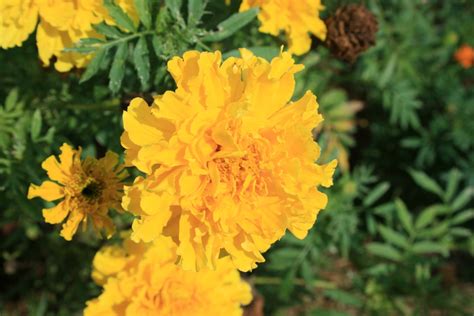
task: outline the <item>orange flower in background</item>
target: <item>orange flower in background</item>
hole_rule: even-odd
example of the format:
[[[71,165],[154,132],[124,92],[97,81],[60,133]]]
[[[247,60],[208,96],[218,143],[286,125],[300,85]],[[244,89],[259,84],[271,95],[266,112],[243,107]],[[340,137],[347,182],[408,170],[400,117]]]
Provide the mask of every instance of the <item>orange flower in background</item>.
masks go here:
[[[304,54],[310,50],[311,44],[311,34],[317,37],[321,40],[325,40],[327,32],[326,26],[324,22],[319,16],[319,12],[325,9],[320,0],[243,0],[240,7],[241,12],[249,9],[253,7],[259,7],[260,11],[258,18],[261,23],[260,32],[278,36],[281,32],[285,32],[288,42],[290,52],[299,55]]]
[[[49,66],[52,56],[56,57],[55,68],[61,72],[69,71],[73,67],[85,67],[92,56],[73,52],[64,52],[63,49],[71,47],[82,38],[101,38],[99,34],[95,32],[92,26],[104,21],[109,24],[114,24],[103,5],[103,0],[0,0],[0,47],[6,49],[21,45],[35,29],[39,20],[36,35],[36,40],[40,59],[45,66]],[[133,0],[120,0],[116,3],[126,12],[137,20]]]
[[[467,69],[468,68],[472,67],[474,63],[474,49],[470,46],[466,44],[464,44],[456,51],[454,56],[458,63],[463,67]]]
[[[231,57],[222,62],[221,52],[186,52],[183,57],[175,57],[168,64],[168,69],[176,82],[178,88],[156,98],[151,108],[140,98],[134,99],[123,116],[124,128],[122,143],[126,150],[126,161],[146,174],[136,178],[133,185],[125,188],[123,207],[138,217],[133,222],[132,240],[149,242],[163,235],[171,237],[177,245],[178,263],[186,270],[214,269],[219,258],[228,256],[238,269],[246,271],[256,268],[256,263],[265,261],[262,254],[289,229],[297,238],[304,238],[316,219],[318,212],[327,205],[327,196],[318,190],[319,186],[331,186],[336,161],[323,165],[315,164],[321,151],[312,138],[312,131],[323,119],[317,112],[316,97],[309,91],[298,101],[290,102],[295,86],[294,75],[304,67],[296,64],[289,53],[283,52],[270,62],[255,56],[248,50],[241,49],[241,58]]]
[[[93,263],[94,268],[93,277],[96,282],[103,287],[103,292],[99,297],[88,302],[84,312],[84,316],[111,316],[116,315],[125,316],[148,315],[173,316],[212,316],[217,315],[238,316],[243,314],[241,306],[250,303],[252,296],[250,286],[241,279],[238,272],[227,258],[218,260],[215,271],[204,270],[197,273],[188,271],[184,271],[175,265],[176,255],[176,245],[168,238],[160,237],[152,244],[136,243],[126,239],[123,245],[106,246],[96,254]]]
[[[47,223],[56,224],[66,221],[62,227],[61,236],[67,240],[71,240],[81,222],[85,225],[90,220],[96,230],[105,230],[107,237],[114,233],[114,225],[108,214],[110,208],[121,210],[120,202],[123,194],[123,186],[121,182],[128,174],[119,163],[117,154],[108,151],[105,157],[98,160],[88,156],[84,161],[80,160],[81,149],[75,150],[66,144],[61,147],[60,162],[53,156],[48,157],[42,164],[43,169],[47,171],[49,178],[54,181],[45,181],[39,186],[31,184],[28,193],[28,198],[40,197],[48,202],[63,199],[57,205],[51,208],[43,209],[43,215]]]

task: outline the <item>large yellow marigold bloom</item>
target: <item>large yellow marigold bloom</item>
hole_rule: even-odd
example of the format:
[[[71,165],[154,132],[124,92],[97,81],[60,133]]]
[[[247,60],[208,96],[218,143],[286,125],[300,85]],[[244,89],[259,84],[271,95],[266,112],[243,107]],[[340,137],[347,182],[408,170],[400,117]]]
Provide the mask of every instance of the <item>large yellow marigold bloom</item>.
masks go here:
[[[249,50],[241,50],[242,58],[231,57],[222,62],[220,52],[186,52],[183,58],[174,57],[167,66],[177,85],[176,91],[169,91],[157,98],[150,108],[143,99],[135,98],[123,116],[124,130],[121,143],[126,149],[126,160],[147,175],[136,178],[133,185],[125,188],[123,207],[139,217],[134,221],[132,239],[150,241],[162,234],[171,237],[178,245],[179,264],[186,270],[199,270],[205,267],[214,268],[219,257],[229,256],[238,269],[246,271],[256,267],[256,262],[264,262],[262,254],[289,229],[297,238],[303,238],[314,223],[319,210],[325,207],[327,200],[326,195],[318,191],[317,186],[330,186],[336,162],[325,165],[315,164],[321,150],[313,140],[311,131],[323,119],[317,112],[318,105],[315,96],[309,91],[298,101],[290,102],[295,86],[294,74],[302,69],[303,65],[296,65],[290,54],[285,52],[270,62],[254,56]]]
[[[287,34],[290,52],[297,55],[301,55],[309,51],[311,44],[311,40],[310,33],[322,40],[326,38],[327,31],[325,23],[319,17],[319,12],[325,8],[321,3],[321,0],[243,0],[240,7],[241,12],[253,7],[260,7],[260,12],[258,16],[261,25],[259,31],[277,36],[283,31]]]
[[[103,0],[0,0],[0,47],[5,49],[21,45],[35,29],[39,19],[36,35],[39,56],[45,66],[49,66],[52,56],[56,57],[55,68],[59,71],[68,71],[73,67],[84,67],[90,59],[89,55],[62,51],[71,47],[82,38],[100,38],[99,34],[93,30],[93,25],[104,21],[109,24],[114,24],[103,5]],[[137,14],[133,5],[133,0],[118,0],[117,4],[137,21]]]
[[[28,198],[40,197],[48,202],[63,199],[57,205],[51,208],[43,209],[43,215],[47,223],[54,224],[62,223],[67,217],[66,222],[62,225],[61,236],[67,240],[71,240],[81,222],[87,225],[87,221],[91,221],[96,230],[105,230],[108,237],[114,232],[114,225],[108,214],[110,208],[121,210],[120,202],[123,194],[123,185],[121,181],[128,175],[119,162],[117,154],[109,152],[99,160],[88,156],[84,161],[80,161],[81,149],[75,150],[66,144],[62,144],[59,163],[55,156],[49,156],[42,164],[42,168],[47,171],[49,178],[54,181],[45,181],[39,186],[31,184],[28,193]]]
[[[84,316],[109,316],[116,315],[125,316],[148,315],[173,316],[232,316],[242,315],[241,305],[249,304],[252,298],[249,285],[241,280],[238,272],[227,258],[218,260],[215,271],[206,270],[198,272],[184,271],[175,265],[176,255],[176,247],[170,239],[162,237],[151,244],[136,244],[128,240],[121,246],[107,246],[95,255],[93,277],[98,284],[103,286],[103,293],[96,299],[89,301],[84,312]]]

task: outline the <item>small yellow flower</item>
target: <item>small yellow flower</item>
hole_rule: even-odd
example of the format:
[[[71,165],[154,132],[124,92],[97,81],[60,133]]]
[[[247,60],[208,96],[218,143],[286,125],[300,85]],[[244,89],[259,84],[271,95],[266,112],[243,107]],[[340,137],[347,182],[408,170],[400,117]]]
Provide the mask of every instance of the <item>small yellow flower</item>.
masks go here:
[[[123,207],[139,217],[133,223],[132,240],[149,242],[161,235],[170,236],[178,245],[179,264],[186,270],[200,270],[205,267],[213,269],[219,257],[229,256],[238,270],[247,271],[256,267],[256,262],[264,262],[262,254],[289,229],[297,238],[304,238],[314,223],[319,210],[325,207],[328,198],[316,188],[331,185],[336,161],[323,165],[315,164],[321,150],[312,138],[312,131],[323,119],[317,112],[318,105],[315,96],[309,91],[298,101],[290,102],[295,86],[294,74],[304,67],[295,64],[289,53],[284,52],[270,62],[254,56],[249,50],[241,49],[242,58],[230,58],[222,62],[220,52],[186,52],[183,58],[174,57],[167,66],[177,85],[176,91],[169,91],[155,99],[151,108],[140,98],[133,99],[123,117],[125,131],[122,137],[122,144],[126,149],[126,160],[147,175],[136,178],[133,185],[125,188]]]
[[[124,316],[147,315],[174,316],[198,316],[221,315],[235,316],[242,315],[241,305],[250,303],[252,297],[249,285],[240,279],[239,273],[232,265],[229,260],[224,258],[219,260],[215,271],[202,271],[198,273],[182,270],[175,265],[176,255],[176,247],[170,239],[162,237],[151,244],[136,244],[127,239],[123,246],[107,246],[96,254],[93,264],[94,268],[93,275],[95,281],[100,274],[99,285],[103,286],[103,293],[96,299],[89,301],[84,312],[85,316],[119,315]]]
[[[302,55],[309,51],[311,44],[311,40],[310,33],[322,40],[326,38],[327,29],[324,21],[319,18],[319,12],[325,8],[321,3],[321,0],[243,0],[240,7],[241,12],[249,9],[253,7],[260,7],[260,12],[258,16],[261,24],[259,31],[270,34],[277,37],[283,30],[287,35],[290,53],[291,52],[297,55]]]
[[[59,163],[55,156],[48,157],[42,164],[42,168],[47,171],[49,178],[54,181],[45,181],[39,186],[31,184],[28,193],[28,198],[40,197],[48,202],[63,199],[56,206],[43,210],[43,215],[47,223],[54,224],[62,223],[67,217],[60,234],[65,240],[71,240],[81,222],[86,224],[89,219],[96,230],[104,229],[108,237],[114,232],[114,225],[108,214],[110,208],[121,210],[120,202],[123,194],[123,185],[121,181],[128,175],[119,162],[117,153],[108,152],[105,157],[98,160],[94,158],[88,157],[84,160],[80,160],[81,150],[73,150],[68,144],[62,144]]]
[[[90,55],[62,51],[71,47],[82,38],[101,38],[99,34],[95,32],[92,26],[104,21],[109,24],[114,24],[103,5],[102,0],[0,0],[0,47],[5,49],[21,45],[35,29],[39,20],[36,35],[36,41],[40,58],[45,66],[49,66],[52,56],[56,57],[55,67],[58,71],[65,72],[74,67],[85,67],[90,59]],[[138,18],[132,0],[120,0],[115,2],[137,22]]]

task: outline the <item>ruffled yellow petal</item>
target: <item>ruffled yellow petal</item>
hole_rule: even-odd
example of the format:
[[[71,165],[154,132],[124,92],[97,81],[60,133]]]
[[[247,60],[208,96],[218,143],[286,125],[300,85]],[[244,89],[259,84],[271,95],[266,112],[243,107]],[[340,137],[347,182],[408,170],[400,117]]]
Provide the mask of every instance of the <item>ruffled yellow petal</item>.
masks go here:
[[[64,188],[55,183],[50,181],[45,181],[39,186],[31,184],[28,191],[28,199],[31,199],[35,197],[40,197],[47,201],[53,201],[64,197]]]
[[[69,213],[69,209],[67,208],[67,204],[63,201],[51,208],[47,209],[43,209],[42,213],[45,220],[45,222],[52,224],[57,224],[62,222],[66,217]]]
[[[84,213],[77,211],[72,211],[65,224],[63,224],[60,234],[64,239],[69,241],[72,240],[72,237],[76,232],[80,223],[83,219],[84,217]]]

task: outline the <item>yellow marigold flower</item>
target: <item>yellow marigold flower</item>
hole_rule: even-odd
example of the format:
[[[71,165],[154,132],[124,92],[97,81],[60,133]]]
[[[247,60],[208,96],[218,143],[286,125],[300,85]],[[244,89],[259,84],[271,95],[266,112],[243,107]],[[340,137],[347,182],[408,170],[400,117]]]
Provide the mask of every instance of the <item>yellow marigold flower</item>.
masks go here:
[[[59,163],[55,156],[48,157],[42,164],[42,168],[47,171],[49,178],[54,181],[45,181],[39,186],[31,184],[28,193],[28,198],[40,197],[48,202],[63,199],[56,206],[42,210],[46,223],[57,224],[62,222],[67,218],[66,222],[62,225],[61,236],[67,240],[71,240],[81,222],[85,224],[90,220],[96,230],[105,230],[108,237],[114,232],[114,225],[108,214],[110,208],[121,210],[120,202],[123,194],[123,186],[121,182],[128,174],[119,162],[117,153],[107,152],[106,156],[98,160],[88,156],[84,161],[80,160],[81,149],[75,150],[67,144],[62,144]]]
[[[298,55],[302,55],[309,51],[311,44],[311,38],[309,32],[324,41],[327,31],[325,23],[319,18],[319,14],[324,8],[320,0],[243,0],[240,7],[241,12],[249,9],[253,7],[260,7],[260,12],[258,16],[261,25],[259,30],[277,37],[282,30],[286,33],[288,40],[290,52]]]
[[[228,256],[239,270],[246,271],[256,267],[256,262],[264,262],[262,254],[289,229],[297,238],[304,238],[314,223],[319,210],[325,207],[328,198],[316,188],[331,185],[336,161],[323,165],[315,164],[320,152],[319,146],[312,139],[312,129],[323,120],[317,112],[318,105],[315,96],[309,91],[298,101],[290,102],[295,86],[294,74],[304,67],[295,64],[289,53],[283,52],[271,62],[255,57],[249,50],[241,49],[242,58],[231,57],[222,62],[220,52],[186,52],[183,58],[175,57],[168,64],[168,69],[178,85],[176,91],[169,91],[155,99],[151,108],[140,98],[134,99],[123,116],[124,130],[122,144],[126,150],[126,160],[147,175],[136,178],[133,185],[125,188],[123,207],[139,217],[133,223],[132,240],[150,241],[161,235],[170,236],[178,245],[179,264],[186,270],[199,270],[205,267],[214,268],[219,257]]]
[[[114,24],[103,5],[103,0],[0,0],[0,47],[5,49],[21,45],[35,29],[39,19],[36,35],[39,56],[45,66],[49,66],[52,56],[56,57],[55,69],[62,72],[67,71],[74,67],[84,67],[90,59],[90,55],[62,51],[66,48],[71,47],[82,38],[97,38],[102,37],[93,30],[93,25],[104,21],[109,24]],[[136,21],[138,21],[137,14],[133,5],[133,0],[120,0],[116,3]]]
[[[85,316],[119,315],[124,316],[147,315],[177,316],[242,315],[241,305],[250,303],[252,297],[249,285],[241,280],[238,272],[227,258],[218,260],[215,271],[206,270],[198,273],[180,269],[174,263],[176,259],[176,247],[170,238],[161,237],[151,244],[135,244],[128,239],[123,246],[109,246],[104,248],[96,254],[93,264],[94,268],[93,277],[98,274],[103,275],[98,284],[103,286],[103,293],[96,299],[89,301],[84,312]]]

